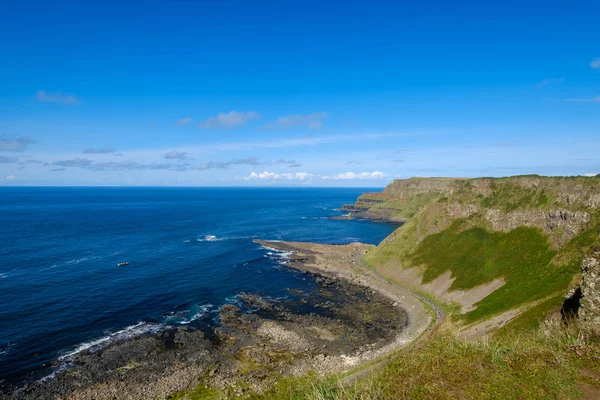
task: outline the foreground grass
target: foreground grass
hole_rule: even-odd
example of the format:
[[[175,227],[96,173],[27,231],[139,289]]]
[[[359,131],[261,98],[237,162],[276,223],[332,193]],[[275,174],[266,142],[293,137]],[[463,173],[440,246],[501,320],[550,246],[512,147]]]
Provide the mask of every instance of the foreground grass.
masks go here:
[[[300,379],[284,379],[266,393],[250,395],[252,399],[425,399],[581,399],[581,385],[587,385],[587,390],[600,395],[600,382],[580,377],[580,370],[585,369],[592,376],[600,370],[600,335],[572,328],[564,329],[549,329],[545,327],[533,332],[519,332],[501,339],[486,342],[468,343],[447,332],[438,334],[424,346],[397,357],[381,370],[349,387],[341,387],[334,378],[321,379],[311,376]]]

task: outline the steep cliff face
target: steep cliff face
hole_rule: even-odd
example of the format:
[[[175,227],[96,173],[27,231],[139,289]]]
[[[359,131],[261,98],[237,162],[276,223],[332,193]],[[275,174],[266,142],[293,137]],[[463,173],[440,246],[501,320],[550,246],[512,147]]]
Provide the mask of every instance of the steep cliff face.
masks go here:
[[[600,328],[600,248],[594,248],[584,259],[582,265],[582,278],[580,290],[581,294],[579,313],[579,317],[582,323],[595,326]]]
[[[381,194],[363,194],[356,204],[366,218],[374,215],[380,220],[397,220],[402,217],[406,223],[365,256],[365,261],[390,277],[401,281],[410,275],[410,285],[423,289],[447,273],[452,283],[448,285],[448,292],[474,289],[479,285],[489,285],[500,280],[504,283],[475,304],[463,318],[475,320],[566,289],[574,276],[579,272],[584,253],[597,240],[600,223],[600,177],[557,177],[519,176],[506,178],[449,179],[443,178],[417,178],[393,181]],[[441,295],[443,299],[454,297]]]
[[[501,178],[454,179],[450,178],[414,178],[402,180],[396,180],[386,187],[382,193],[366,193],[359,197],[355,205],[346,205],[345,209],[356,212],[357,216],[385,221],[405,221],[411,218],[418,212],[439,200],[443,203],[443,210],[437,209],[438,220],[476,217],[480,219],[479,223],[492,230],[509,231],[521,226],[527,226],[540,229],[549,235],[553,246],[558,249],[578,235],[591,220],[594,210],[600,209],[600,177],[560,177],[518,176],[517,177]],[[422,232],[421,237],[439,231],[438,227],[430,227]]]

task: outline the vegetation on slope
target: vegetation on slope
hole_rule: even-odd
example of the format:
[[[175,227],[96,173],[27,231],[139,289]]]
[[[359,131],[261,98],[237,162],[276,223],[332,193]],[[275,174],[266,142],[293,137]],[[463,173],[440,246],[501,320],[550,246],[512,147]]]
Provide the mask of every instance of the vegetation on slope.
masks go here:
[[[557,266],[550,263],[557,252],[550,247],[546,237],[536,228],[521,227],[508,232],[491,232],[478,227],[460,231],[465,221],[457,220],[447,230],[426,237],[411,256],[414,265],[427,265],[423,278],[425,283],[431,281],[449,269],[455,279],[450,289],[468,289],[491,281],[496,278],[503,278],[506,284],[479,302],[476,309],[460,317],[470,322],[517,306],[531,300],[544,297],[561,289],[565,291],[573,276],[579,271],[580,260],[575,260],[569,264]]]
[[[372,267],[405,268],[422,267],[424,282],[429,282],[450,270],[454,279],[450,290],[467,290],[501,277],[506,284],[477,303],[477,308],[463,315],[452,315],[467,322],[479,321],[521,305],[533,304],[505,326],[492,338],[484,341],[468,342],[458,338],[447,326],[422,345],[392,356],[391,360],[369,376],[351,385],[341,385],[338,376],[320,378],[315,375],[298,378],[283,378],[266,393],[240,392],[238,388],[215,392],[200,385],[195,391],[177,393],[177,399],[228,398],[234,396],[256,399],[448,399],[530,398],[591,399],[600,398],[600,330],[579,330],[576,323],[544,323],[549,312],[560,310],[567,287],[580,270],[582,258],[590,246],[599,241],[600,213],[600,177],[548,178],[524,176],[499,179],[485,178],[470,180],[438,179],[431,180],[415,179],[393,182],[383,193],[362,195],[357,207],[380,216],[404,217],[410,219],[376,248],[365,254],[364,261]],[[510,227],[496,230],[485,214],[491,210],[501,219],[512,219]],[[554,226],[540,226],[540,215],[544,218],[557,210],[560,221]],[[582,212],[590,216],[571,225],[570,218],[580,218],[575,214],[562,214]],[[562,235],[566,240],[554,240]]]
[[[425,193],[414,196],[407,200],[403,200],[392,197],[384,203],[376,203],[368,209],[372,213],[386,212],[393,217],[397,218],[406,219],[412,218],[417,212],[430,203],[441,196],[437,193]]]
[[[422,267],[424,283],[430,282],[449,270],[455,280],[449,290],[470,289],[501,277],[506,284],[477,303],[477,308],[459,317],[467,322],[479,320],[534,300],[540,299],[560,290],[565,290],[578,271],[584,253],[598,237],[600,214],[593,206],[600,187],[600,178],[545,178],[533,176],[497,179],[486,178],[454,181],[451,189],[440,198],[438,190],[426,206],[376,248],[365,255],[364,261],[373,268],[389,265],[387,272],[394,268]],[[501,231],[493,230],[491,221],[487,214],[488,210],[499,213],[496,224],[515,228]],[[554,227],[544,220],[552,212],[557,215]],[[590,217],[566,213],[586,212]],[[581,230],[577,234],[573,224],[579,224]],[[582,219],[572,222],[568,219]]]
[[[300,379],[284,379],[267,393],[253,394],[250,398],[261,399],[437,399],[546,398],[575,399],[581,398],[582,390],[591,395],[600,394],[600,383],[598,379],[600,368],[600,337],[597,332],[583,332],[573,328],[558,328],[545,333],[541,331],[517,334],[501,339],[485,342],[471,343],[458,339],[450,333],[437,334],[423,347],[398,355],[388,365],[352,386],[341,386],[335,378],[321,379],[311,376]]]

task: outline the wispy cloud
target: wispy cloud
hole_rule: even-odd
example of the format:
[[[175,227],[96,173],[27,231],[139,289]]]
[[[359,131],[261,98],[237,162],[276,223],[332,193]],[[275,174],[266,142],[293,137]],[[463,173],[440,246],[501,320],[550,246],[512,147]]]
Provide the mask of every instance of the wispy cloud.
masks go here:
[[[192,169],[202,170],[213,169],[224,169],[228,168],[233,165],[249,165],[253,166],[264,165],[265,163],[254,157],[247,157],[249,158],[240,159],[224,162],[213,162],[203,163],[196,166]]]
[[[111,170],[160,170],[183,171],[191,171],[195,170],[200,171],[211,169],[226,169],[232,166],[239,165],[246,165],[255,166],[268,164],[255,157],[251,157],[223,162],[211,162],[196,164],[182,161],[189,160],[187,153],[175,151],[164,154],[164,158],[168,160],[173,160],[175,163],[168,162],[164,163],[144,163],[126,160],[120,161],[96,162],[89,159],[79,158],[54,161],[44,165],[65,168],[80,168],[94,171]]]
[[[401,159],[397,159],[392,161],[395,163],[402,163],[405,161]]]
[[[362,161],[354,160],[352,161],[348,161],[344,163],[347,165],[360,165],[364,163]]]
[[[328,118],[328,114],[324,112],[317,112],[306,115],[299,114],[280,117],[276,120],[266,125],[265,128],[270,129],[287,129],[298,126],[305,127],[312,129],[316,129],[322,127],[324,120]]]
[[[52,162],[51,166],[52,165],[62,167],[78,167],[83,168],[91,166],[93,163],[93,161],[88,159],[76,158],[77,159],[61,160]]]
[[[492,146],[497,147],[518,147],[515,144],[507,142],[495,142],[497,143],[493,143]]]
[[[50,93],[39,89],[36,93],[36,99],[41,102],[50,102],[64,104],[79,104],[79,99],[73,95],[69,94],[64,94],[60,92]]]
[[[293,165],[297,165],[297,162],[294,160],[289,159],[285,159],[281,158],[282,159],[279,159],[274,163],[279,164],[284,164]]]
[[[164,157],[166,159],[183,160],[188,158],[188,153],[184,152],[174,151],[172,151],[165,154]]]
[[[598,57],[591,61],[590,66],[592,68],[598,70],[600,70],[600,57]]]
[[[566,78],[563,77],[559,78],[552,78],[546,79],[536,84],[537,89],[538,88],[542,88],[549,85],[558,84],[564,83],[565,79]]]
[[[20,152],[24,151],[32,144],[37,142],[31,138],[27,136],[28,137],[6,138],[0,138],[0,151],[15,151]]]
[[[5,181],[14,181],[18,178],[14,175],[9,175],[5,177]]]
[[[48,170],[52,172],[57,172],[64,171],[67,169],[65,168],[53,168],[51,169]]]
[[[111,147],[106,147],[102,148],[88,148],[83,151],[84,154],[110,154],[115,152],[117,148]]]
[[[15,163],[18,159],[15,157],[0,156],[0,164],[13,163]]]
[[[220,128],[232,128],[246,125],[248,121],[260,118],[260,114],[256,112],[252,111],[248,112],[240,111],[231,111],[228,113],[219,113],[217,116],[211,117],[201,123],[200,126],[207,129]]]
[[[600,103],[600,95],[595,97],[589,98],[571,98],[564,100],[568,102],[583,103]]]
[[[187,118],[182,118],[176,121],[176,124],[181,126],[186,125],[192,122],[192,118],[190,117],[185,117]]]

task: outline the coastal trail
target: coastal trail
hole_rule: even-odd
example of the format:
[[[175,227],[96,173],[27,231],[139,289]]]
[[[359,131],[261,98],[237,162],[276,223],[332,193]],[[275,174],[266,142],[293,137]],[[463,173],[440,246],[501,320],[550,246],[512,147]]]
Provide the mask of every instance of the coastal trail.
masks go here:
[[[364,263],[362,257],[366,251],[371,250],[373,246],[360,243],[354,243],[346,245],[328,245],[305,242],[287,242],[254,240],[264,247],[281,251],[291,252],[289,267],[322,275],[337,279],[344,279],[356,284],[363,285],[386,295],[406,311],[409,316],[409,323],[397,336],[396,340],[376,350],[360,356],[357,365],[341,376],[339,382],[344,385],[351,383],[367,375],[376,369],[385,366],[391,355],[401,351],[407,351],[426,342],[445,320],[446,314],[440,306],[430,299],[408,288],[393,282]]]

